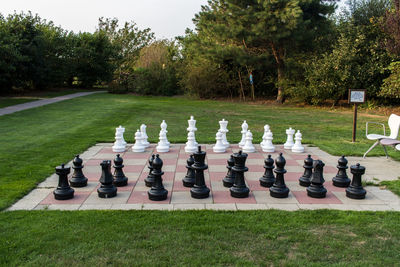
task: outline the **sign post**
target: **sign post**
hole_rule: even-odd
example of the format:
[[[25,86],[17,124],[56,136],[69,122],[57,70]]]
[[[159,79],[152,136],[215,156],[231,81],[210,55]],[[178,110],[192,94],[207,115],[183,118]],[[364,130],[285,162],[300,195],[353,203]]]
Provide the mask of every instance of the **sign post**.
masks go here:
[[[358,104],[363,103],[365,102],[366,96],[366,90],[364,89],[349,89],[349,95],[348,99],[349,103],[354,103],[354,108],[353,125],[352,142],[354,143],[356,140],[356,136],[357,116],[357,112]]]

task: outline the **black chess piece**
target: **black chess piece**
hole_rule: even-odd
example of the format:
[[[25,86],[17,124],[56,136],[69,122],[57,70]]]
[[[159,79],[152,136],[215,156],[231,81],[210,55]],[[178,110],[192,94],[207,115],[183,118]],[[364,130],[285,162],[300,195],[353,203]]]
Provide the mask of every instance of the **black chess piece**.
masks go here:
[[[98,195],[101,198],[111,198],[116,196],[117,194],[117,188],[114,186],[113,181],[113,177],[111,171],[111,161],[109,160],[105,160],[100,164],[102,168],[102,174],[99,180],[101,184],[100,188],[97,189]]]
[[[247,158],[248,154],[244,153],[241,152],[243,151],[239,151],[239,153],[234,153],[233,156],[235,165],[232,167],[232,171],[233,171],[235,176],[235,180],[234,184],[230,189],[230,193],[232,197],[239,198],[245,198],[249,196],[250,189],[246,186],[244,179],[244,172],[248,172],[248,168],[245,166],[245,162]]]
[[[191,156],[187,159],[187,166],[186,164],[187,172],[186,176],[182,179],[183,185],[185,187],[193,187],[195,183],[195,172],[192,166],[194,164],[194,160],[193,155],[189,155]]]
[[[351,181],[350,180],[347,175],[346,170],[348,168],[347,164],[348,162],[344,155],[343,154],[341,158],[339,158],[337,168],[338,168],[338,172],[336,176],[332,179],[333,183],[334,186],[339,187],[347,187],[349,186]]]
[[[157,201],[161,201],[167,199],[168,192],[164,187],[162,181],[162,177],[161,177],[164,173],[162,170],[163,162],[160,158],[158,153],[152,162],[152,166],[153,168],[152,172],[154,179],[154,181],[151,188],[148,192],[148,196],[150,200]]]
[[[113,177],[113,184],[118,187],[126,186],[128,182],[128,179],[125,175],[123,171],[123,166],[124,168],[122,156],[121,158],[120,155],[121,154],[117,154],[115,159],[114,160],[114,169],[115,169]]]
[[[361,176],[366,173],[365,172],[366,169],[358,163],[356,165],[352,165],[350,168],[352,175],[353,173],[353,178],[351,183],[349,187],[347,188],[346,189],[346,195],[348,198],[357,199],[364,199],[366,194],[366,190],[362,187],[362,183]]]
[[[205,159],[206,153],[207,152],[201,151],[201,146],[198,146],[198,151],[194,153],[194,163],[192,166],[195,171],[195,182],[194,186],[190,189],[191,195],[192,198],[201,199],[209,197],[210,190],[206,185],[205,183],[204,172],[208,167],[205,163]]]
[[[323,184],[325,181],[323,177],[323,167],[326,165],[320,160],[314,160],[313,164],[313,168],[314,167],[311,181],[311,185],[306,189],[307,191],[307,195],[314,198],[325,198],[327,192],[326,188],[324,188]]]
[[[275,181],[272,187],[269,188],[271,198],[272,197],[279,198],[287,198],[290,190],[289,189],[286,185],[284,179],[284,175],[287,171],[284,169],[286,162],[285,158],[281,155],[283,154],[281,152],[279,156],[275,161],[276,168],[274,170],[276,177]]]
[[[73,167],[74,171],[69,181],[71,186],[76,187],[83,187],[87,186],[88,179],[85,177],[82,170],[84,166],[82,165],[83,161],[77,154],[73,161]]]
[[[271,157],[271,155],[267,155],[269,156],[264,160],[264,164],[265,172],[263,176],[259,179],[260,185],[264,187],[271,187],[275,181],[275,178],[273,173],[274,165],[274,161]]]
[[[304,160],[304,164],[303,166],[304,170],[304,174],[299,178],[299,184],[302,186],[306,187],[310,186],[311,182],[312,173],[313,165],[313,160],[311,157],[311,155],[307,155],[309,156]]]
[[[154,177],[152,173],[153,168],[152,165],[152,164],[154,160],[155,156],[154,154],[149,158],[148,163],[149,173],[147,177],[144,179],[145,183],[145,184],[147,187],[151,187],[154,181]]]
[[[233,186],[235,179],[235,172],[231,170],[235,163],[234,160],[233,155],[232,154],[228,160],[227,159],[227,164],[229,164],[225,167],[227,167],[228,171],[226,175],[223,179],[223,186],[229,188]]]
[[[74,197],[74,189],[71,188],[68,182],[68,175],[70,172],[70,167],[66,166],[63,163],[61,166],[57,166],[56,169],[56,173],[59,177],[58,187],[53,191],[53,192],[55,199],[60,200],[65,200],[70,199]]]

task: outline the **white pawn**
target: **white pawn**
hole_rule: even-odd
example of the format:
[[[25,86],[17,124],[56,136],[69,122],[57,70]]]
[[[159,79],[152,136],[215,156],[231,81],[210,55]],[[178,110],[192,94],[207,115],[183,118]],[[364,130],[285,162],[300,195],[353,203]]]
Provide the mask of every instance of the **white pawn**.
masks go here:
[[[216,153],[225,153],[226,151],[226,147],[223,143],[223,133],[219,130],[216,135],[216,143],[214,147],[213,145],[213,151]]]
[[[261,146],[265,145],[265,140],[267,132],[270,130],[270,127],[267,123],[264,127],[264,133],[262,137],[262,142],[260,144]]]
[[[120,125],[118,128],[118,130],[119,128],[122,134],[122,141],[124,144],[125,147],[127,145],[127,143],[124,139],[124,135],[123,137],[125,130],[125,128]]]
[[[148,141],[148,136],[146,132],[146,130],[147,126],[144,124],[143,123],[140,127],[140,131],[142,135],[142,143],[145,147],[149,147],[150,143]]]
[[[222,133],[222,141],[223,145],[227,148],[230,146],[229,142],[227,140],[226,133],[230,131],[227,129],[228,121],[227,122],[224,118],[222,121],[219,121],[220,127],[219,131]]]
[[[123,138],[123,133],[122,129],[123,129],[120,125],[117,129],[116,127],[115,140],[114,144],[112,147],[113,152],[125,152],[126,150],[126,143]]]
[[[193,131],[189,131],[188,134],[187,140],[188,140],[185,147],[185,152],[188,153],[193,153],[197,151],[197,146],[195,142],[195,138],[194,133]]]
[[[255,148],[253,144],[252,145],[253,136],[249,129],[246,134],[245,140],[245,144],[242,148],[243,152],[247,153],[251,153],[255,152]]]
[[[135,143],[132,148],[132,151],[135,152],[143,152],[145,151],[145,147],[142,143],[142,135],[140,131],[138,129],[137,132],[135,134]]]
[[[290,128],[286,130],[287,138],[287,140],[284,145],[284,149],[291,149],[294,144],[293,137],[293,136],[295,133],[295,129],[292,129],[290,126]]]
[[[164,119],[160,125],[161,129],[161,130],[165,132],[165,141],[168,146],[170,145],[170,143],[167,138],[167,133],[168,133],[167,128],[167,124]]]
[[[159,141],[157,147],[156,146],[157,152],[168,152],[169,150],[169,143],[168,145],[167,140],[166,131],[162,130],[161,130],[159,134]]]
[[[299,132],[299,129],[295,135],[295,143],[292,148],[292,152],[297,153],[303,153],[304,151],[304,147],[303,147],[301,142],[302,138],[302,135],[300,131]]]
[[[198,144],[195,138],[195,133],[197,130],[196,125],[196,121],[193,116],[190,116],[190,119],[188,121],[188,126],[187,131],[189,132],[193,132],[194,136],[194,142],[197,148]]]
[[[239,145],[240,149],[241,147],[242,149],[245,144],[246,135],[248,128],[248,124],[247,124],[245,119],[242,125],[241,124],[242,129],[241,134],[242,132],[242,137],[240,142]]]
[[[273,134],[269,129],[268,132],[264,134],[263,139],[264,144],[261,145],[263,152],[275,152],[275,147],[274,147],[272,142],[273,138]]]

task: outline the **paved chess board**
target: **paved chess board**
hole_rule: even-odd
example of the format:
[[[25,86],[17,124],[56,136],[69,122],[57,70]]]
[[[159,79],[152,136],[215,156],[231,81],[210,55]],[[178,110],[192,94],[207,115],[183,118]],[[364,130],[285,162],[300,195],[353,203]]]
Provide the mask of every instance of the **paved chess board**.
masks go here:
[[[365,200],[355,200],[345,197],[345,189],[333,186],[331,181],[337,172],[336,166],[338,158],[330,155],[315,147],[306,147],[305,153],[299,154],[283,149],[283,145],[278,145],[275,153],[265,153],[256,145],[257,152],[248,154],[246,165],[249,169],[245,174],[245,180],[247,185],[251,190],[248,198],[231,198],[229,188],[223,187],[222,180],[227,172],[227,160],[233,152],[239,152],[239,147],[233,144],[225,153],[214,153],[211,145],[202,145],[202,149],[207,152],[206,161],[208,168],[205,172],[206,185],[211,189],[210,197],[205,199],[195,199],[190,197],[190,189],[182,186],[182,178],[187,174],[186,163],[189,153],[185,153],[183,144],[172,144],[169,153],[158,153],[163,161],[163,183],[168,192],[168,198],[164,201],[149,201],[147,192],[149,188],[145,186],[144,180],[148,174],[147,161],[152,154],[156,152],[154,143],[143,153],[133,153],[130,145],[127,152],[120,153],[124,161],[124,173],[129,179],[128,185],[124,187],[118,187],[117,197],[107,199],[99,198],[97,192],[101,170],[100,163],[104,160],[113,160],[117,153],[112,152],[111,144],[98,144],[81,155],[84,162],[83,172],[88,179],[88,186],[83,188],[75,188],[75,195],[73,199],[60,201],[54,198],[53,192],[58,182],[58,177],[54,174],[47,179],[28,195],[12,206],[10,209],[64,209],[73,210],[82,209],[164,209],[168,210],[179,209],[211,209],[232,210],[267,209],[272,208],[288,210],[309,209],[379,210],[400,210],[399,198],[389,191],[372,186],[366,187],[367,193]],[[274,159],[282,152],[286,160],[286,168],[285,181],[290,190],[289,197],[282,199],[270,197],[269,189],[260,186],[259,179],[264,173],[264,159],[270,154]],[[321,159],[325,164],[324,170],[325,186],[328,191],[326,197],[321,199],[312,198],[307,196],[306,188],[298,185],[298,178],[304,173],[303,163],[309,153],[313,159]],[[349,166],[357,163],[349,161]],[[352,174],[348,173],[350,179]]]

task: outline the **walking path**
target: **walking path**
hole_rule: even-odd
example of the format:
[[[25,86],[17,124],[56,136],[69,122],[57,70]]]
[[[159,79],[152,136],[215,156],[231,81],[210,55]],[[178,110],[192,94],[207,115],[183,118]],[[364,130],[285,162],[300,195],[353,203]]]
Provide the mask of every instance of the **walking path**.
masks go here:
[[[209,168],[204,172],[206,185],[211,191],[209,197],[204,199],[195,199],[191,197],[190,188],[183,187],[182,180],[186,173],[186,161],[189,155],[184,150],[184,144],[172,144],[169,153],[159,153],[164,163],[163,168],[164,173],[163,178],[164,185],[168,192],[168,198],[163,201],[152,201],[148,199],[147,190],[144,179],[148,176],[147,161],[152,153],[156,153],[154,143],[143,153],[133,153],[130,144],[126,152],[120,153],[124,160],[124,171],[129,180],[127,186],[118,187],[117,197],[104,199],[98,197],[97,190],[101,173],[100,161],[114,159],[116,155],[112,150],[112,143],[104,143],[93,146],[80,155],[84,162],[84,174],[89,179],[87,187],[75,188],[75,198],[68,200],[55,200],[53,193],[58,183],[58,177],[55,173],[38,185],[36,189],[31,192],[8,209],[13,210],[55,209],[63,210],[108,209],[153,209],[166,210],[199,209],[229,210],[274,209],[292,210],[307,209],[329,209],[369,211],[383,210],[400,211],[400,198],[388,190],[375,186],[366,186],[367,195],[365,199],[355,200],[346,197],[345,188],[340,188],[333,186],[332,179],[337,173],[336,165],[339,157],[330,155],[316,147],[306,147],[306,153],[298,154],[284,149],[282,145],[276,145],[276,153],[271,153],[274,160],[281,151],[286,159],[286,168],[285,181],[290,190],[288,198],[281,199],[270,197],[269,189],[260,186],[259,179],[264,173],[264,159],[268,153],[263,153],[257,144],[257,153],[249,153],[246,165],[249,169],[245,174],[245,181],[251,192],[248,198],[231,198],[229,189],[223,186],[222,179],[227,173],[226,162],[230,154],[239,150],[238,145],[232,145],[226,153],[214,153],[211,145],[202,145],[203,149],[207,152],[206,160]],[[324,168],[325,187],[328,191],[326,198],[320,199],[307,197],[306,188],[299,185],[298,179],[304,172],[303,165],[308,153],[315,159],[320,159],[326,164]],[[349,166],[358,163],[366,167],[366,173],[362,176],[363,181],[376,182],[383,180],[394,180],[399,176],[400,162],[395,162],[384,157],[369,157],[365,159],[361,157],[348,157]],[[347,174],[352,178],[349,169]]]
[[[24,110],[42,106],[62,101],[84,96],[93,94],[98,93],[103,93],[106,91],[95,91],[91,92],[83,92],[65,95],[52,98],[35,101],[30,102],[11,106],[3,108],[0,109],[0,116]]]

